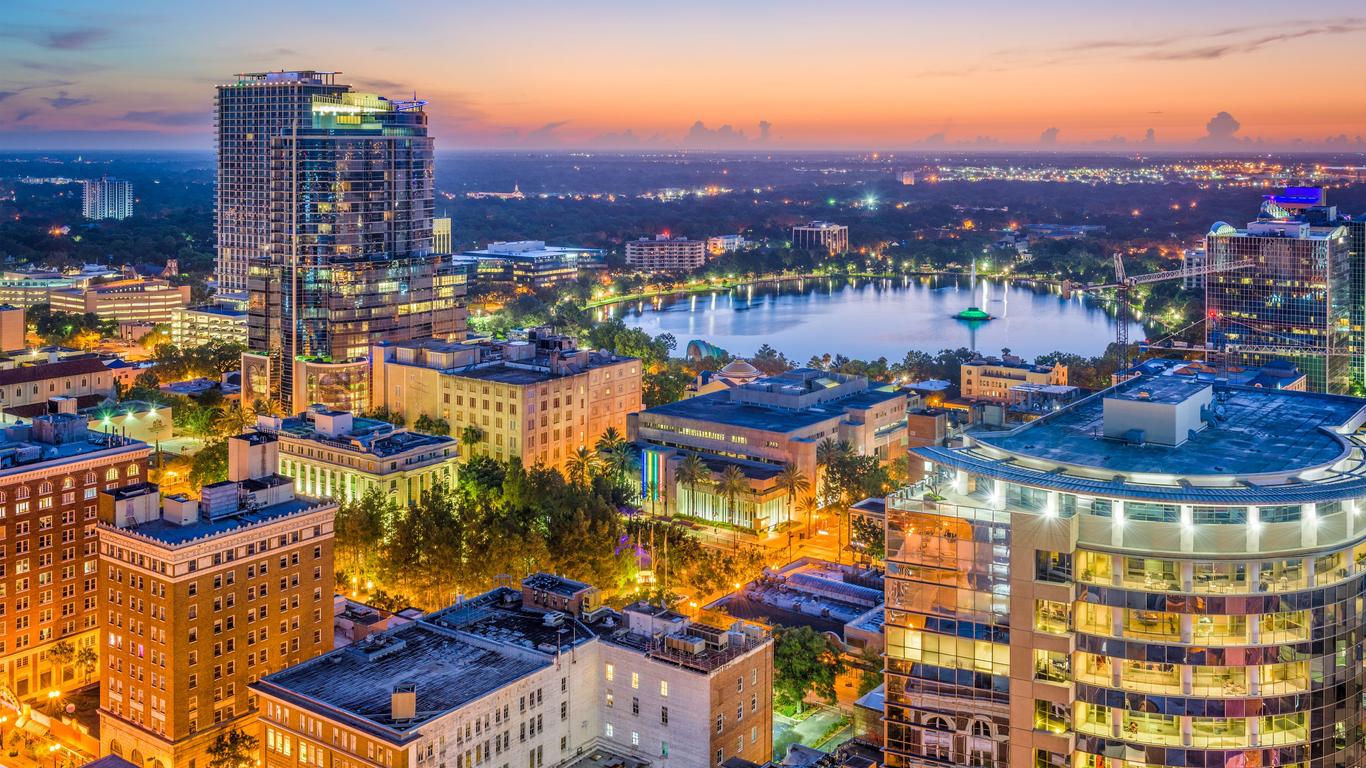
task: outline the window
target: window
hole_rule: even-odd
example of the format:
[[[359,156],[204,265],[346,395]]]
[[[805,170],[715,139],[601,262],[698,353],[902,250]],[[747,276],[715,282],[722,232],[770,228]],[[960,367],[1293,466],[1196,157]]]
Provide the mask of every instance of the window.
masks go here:
[[[1036,552],[1036,580],[1054,583],[1070,583],[1072,579],[1072,557],[1071,553],[1054,552],[1041,550]]]
[[[669,688],[667,680],[660,680],[660,696],[666,698],[668,695],[668,688]]]
[[[610,663],[605,663],[605,680],[611,683],[614,679],[614,664]]]
[[[639,674],[635,672],[632,672],[631,679],[631,686],[634,690],[639,688]]]
[[[604,735],[608,738],[614,738],[614,729],[612,723],[604,723]]]
[[[661,725],[668,726],[669,715],[669,711],[667,706],[662,706],[660,713],[660,721]]]

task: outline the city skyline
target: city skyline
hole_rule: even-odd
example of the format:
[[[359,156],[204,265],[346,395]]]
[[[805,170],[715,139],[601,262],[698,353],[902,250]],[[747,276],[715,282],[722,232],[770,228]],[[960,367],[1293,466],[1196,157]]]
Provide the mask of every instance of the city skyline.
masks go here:
[[[265,69],[332,69],[357,89],[429,99],[434,137],[449,149],[920,149],[1361,150],[1366,106],[1342,96],[1332,72],[1351,72],[1353,49],[1366,39],[1366,21],[1347,1],[1320,4],[1311,18],[1264,3],[1209,2],[1193,8],[1168,1],[1125,10],[1058,1],[1043,13],[992,3],[948,10],[865,2],[838,10],[754,2],[739,10],[706,1],[666,12],[617,3],[599,3],[592,13],[545,4],[525,8],[414,5],[408,14],[347,22],[366,7],[349,1],[331,7],[339,24],[312,25],[309,9],[246,3],[239,13],[212,17],[200,9],[148,0],[110,10],[79,2],[57,11],[30,2],[5,9],[7,49],[0,57],[0,148],[212,148],[212,88],[238,72]],[[1322,77],[1297,77],[1294,92],[1273,88],[1288,63]],[[213,25],[214,46],[201,47],[204,25]]]

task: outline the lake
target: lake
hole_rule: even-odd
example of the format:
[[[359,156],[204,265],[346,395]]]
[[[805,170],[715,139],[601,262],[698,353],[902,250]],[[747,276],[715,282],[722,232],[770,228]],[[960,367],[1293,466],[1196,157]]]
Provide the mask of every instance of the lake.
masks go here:
[[[945,348],[966,347],[997,355],[1005,347],[1027,359],[1059,349],[1092,357],[1102,353],[1115,336],[1115,321],[1093,297],[1078,293],[1065,300],[1057,288],[1020,281],[978,280],[977,291],[970,290],[967,277],[927,276],[871,279],[818,279],[746,286],[710,294],[682,295],[602,307],[602,316],[620,316],[629,325],[639,327],[652,335],[671,332],[679,342],[676,354],[682,355],[689,340],[702,339],[737,356],[750,356],[765,342],[799,364],[826,353],[868,360],[884,357],[894,363],[912,349],[933,353]],[[973,323],[957,320],[950,316],[974,304],[995,317],[992,321]],[[1131,339],[1142,339],[1146,335],[1139,324],[1131,326]]]

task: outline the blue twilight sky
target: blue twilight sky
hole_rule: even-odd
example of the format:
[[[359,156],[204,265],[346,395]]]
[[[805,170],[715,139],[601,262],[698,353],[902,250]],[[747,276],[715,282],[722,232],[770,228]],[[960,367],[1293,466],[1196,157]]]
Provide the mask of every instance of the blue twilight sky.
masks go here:
[[[962,145],[1025,147],[1286,147],[1300,141],[1361,151],[1366,109],[1360,86],[1366,67],[1366,8],[1360,1],[1326,0],[1301,6],[1258,0],[972,2],[745,0],[523,2],[195,1],[0,0],[0,147],[210,147],[212,86],[241,71],[287,68],[336,69],[359,88],[430,99],[433,131],[442,147],[622,147],[927,148]]]

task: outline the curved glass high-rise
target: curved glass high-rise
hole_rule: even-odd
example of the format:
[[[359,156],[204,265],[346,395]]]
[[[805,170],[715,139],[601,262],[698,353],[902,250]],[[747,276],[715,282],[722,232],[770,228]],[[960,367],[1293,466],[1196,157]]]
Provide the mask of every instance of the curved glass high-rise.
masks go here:
[[[423,101],[389,99],[335,83],[334,73],[304,72],[249,73],[218,89],[220,289],[246,288],[248,295],[248,343],[254,354],[245,362],[244,396],[250,399],[275,399],[292,412],[315,402],[351,410],[368,405],[366,358],[371,343],[457,336],[463,332],[463,275],[432,248],[433,150]]]
[[[1366,570],[1366,443],[1358,432],[1366,416],[1366,401],[1339,396],[1231,386],[1175,374],[1131,380],[1026,425],[976,428],[950,445],[915,449],[925,463],[926,479],[888,499],[886,750],[889,766],[960,765],[1102,768],[1299,766],[1305,768],[1363,765],[1363,599]]]

